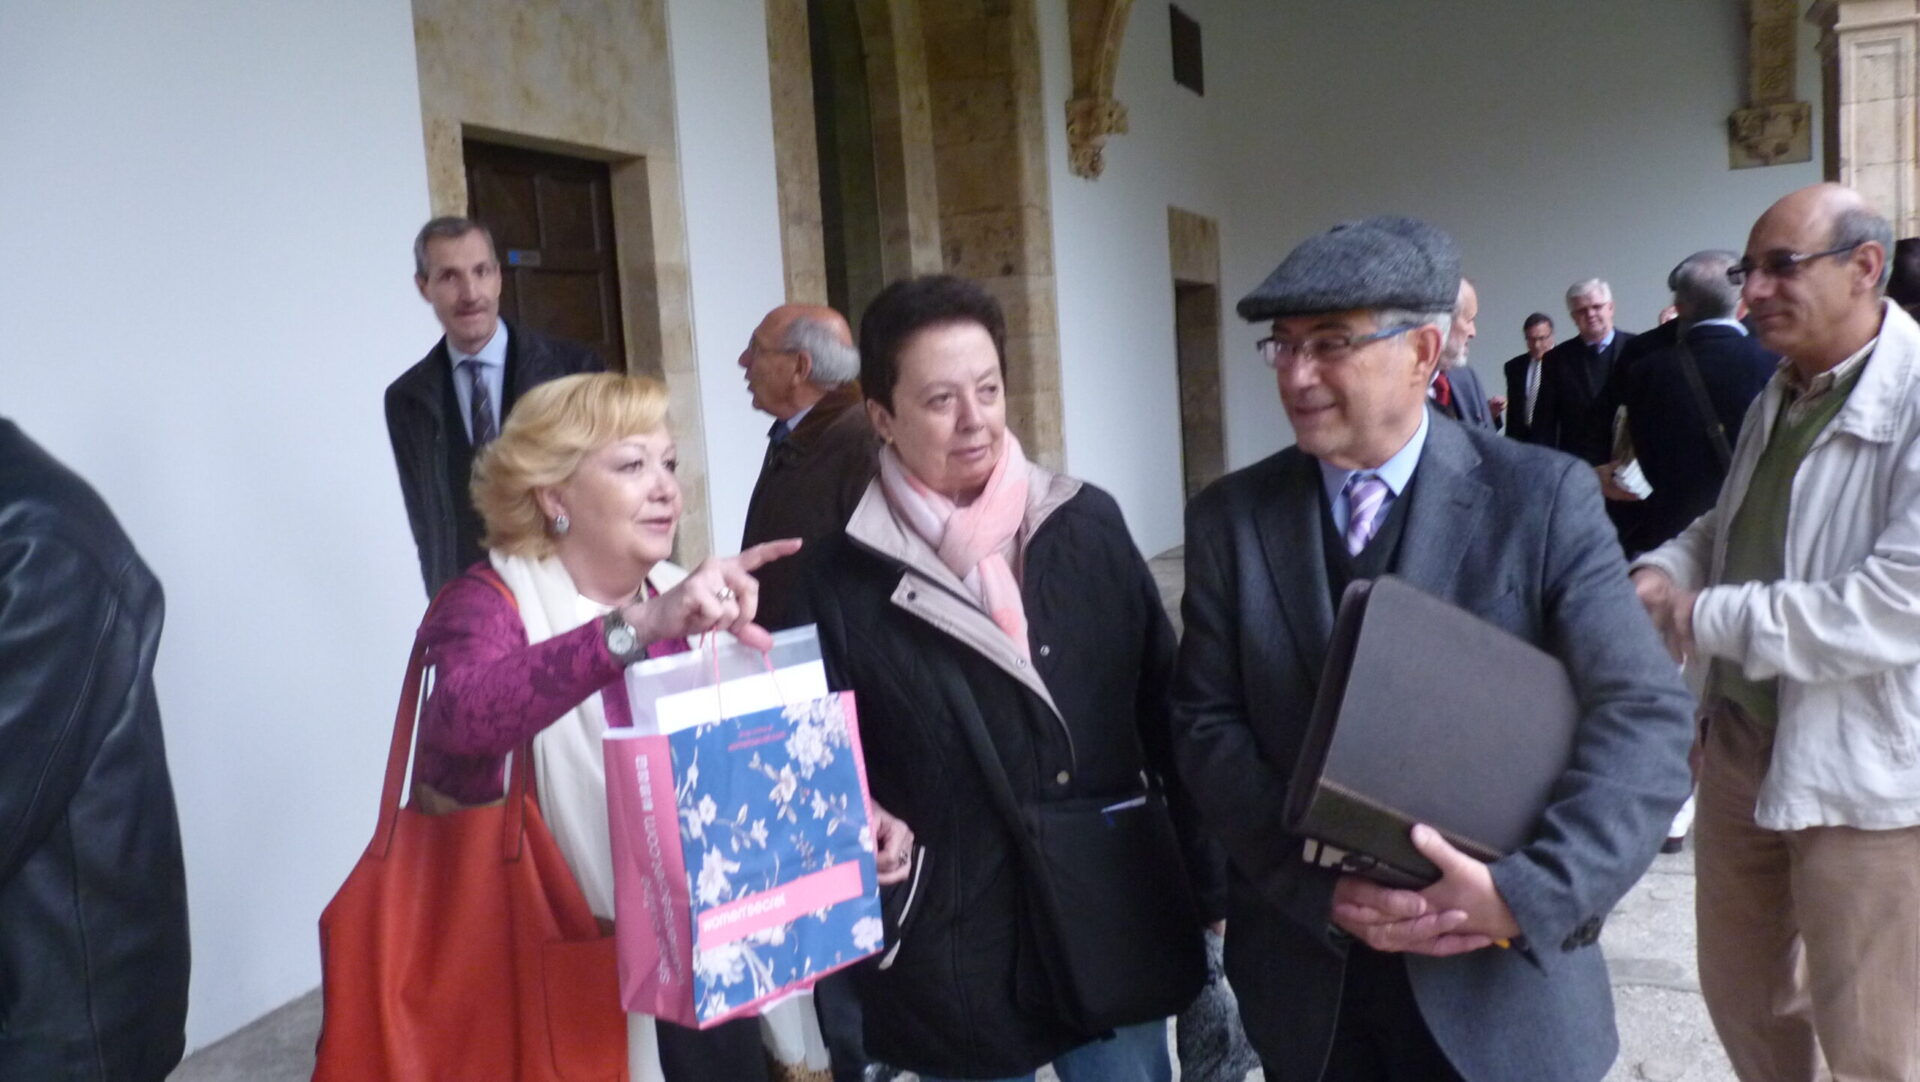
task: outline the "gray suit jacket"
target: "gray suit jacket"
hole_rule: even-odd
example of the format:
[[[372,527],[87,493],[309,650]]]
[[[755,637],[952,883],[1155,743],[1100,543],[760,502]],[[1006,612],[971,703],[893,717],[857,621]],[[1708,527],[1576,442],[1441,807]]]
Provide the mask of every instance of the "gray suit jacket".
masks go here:
[[[1647,868],[1689,786],[1690,699],[1635,597],[1591,472],[1574,459],[1454,423],[1436,413],[1413,483],[1397,573],[1415,585],[1557,654],[1567,665],[1584,709],[1575,757],[1530,843],[1491,866],[1496,883],[1525,934],[1511,951],[1491,948],[1448,959],[1408,956],[1409,977],[1423,1015],[1455,1067],[1471,1082],[1588,1082],[1601,1078],[1617,1051],[1609,981],[1596,941],[1606,913]],[[1175,691],[1174,722],[1181,773],[1231,860],[1227,965],[1252,1041],[1280,1082],[1317,1080],[1334,1031],[1347,950],[1328,924],[1335,873],[1302,862],[1300,840],[1282,828],[1283,799],[1320,676],[1335,612],[1324,570],[1317,462],[1295,447],[1229,475],[1196,497],[1188,511],[1183,639]]]
[[[1452,386],[1455,403],[1459,411],[1459,419],[1462,423],[1477,427],[1491,429],[1494,425],[1486,394],[1474,370],[1467,366],[1447,372]]]

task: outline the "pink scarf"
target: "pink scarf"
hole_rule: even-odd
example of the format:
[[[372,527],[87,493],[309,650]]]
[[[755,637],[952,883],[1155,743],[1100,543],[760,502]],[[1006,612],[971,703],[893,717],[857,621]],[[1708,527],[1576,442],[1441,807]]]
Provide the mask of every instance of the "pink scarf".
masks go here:
[[[1009,637],[1021,657],[1030,660],[1027,624],[1022,597],[1008,560],[1027,509],[1029,466],[1017,439],[1010,430],[1003,435],[1002,453],[981,494],[968,506],[960,507],[910,474],[891,445],[881,451],[879,476],[885,496],[897,516],[934,549],[943,563],[961,578],[996,625]]]

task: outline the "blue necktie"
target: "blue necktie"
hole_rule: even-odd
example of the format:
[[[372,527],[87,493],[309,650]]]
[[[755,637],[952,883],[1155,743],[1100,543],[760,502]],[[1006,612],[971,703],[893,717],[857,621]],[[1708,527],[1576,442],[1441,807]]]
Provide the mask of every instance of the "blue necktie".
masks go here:
[[[460,367],[470,379],[470,426],[472,446],[477,449],[493,441],[497,436],[498,432],[482,362],[475,358],[469,358],[460,362]]]

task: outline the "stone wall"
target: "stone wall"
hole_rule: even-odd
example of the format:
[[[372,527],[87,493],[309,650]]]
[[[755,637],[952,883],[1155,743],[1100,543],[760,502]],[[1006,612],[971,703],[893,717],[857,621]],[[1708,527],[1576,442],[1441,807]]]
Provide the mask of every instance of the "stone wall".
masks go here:
[[[949,272],[979,281],[1001,301],[1008,319],[1007,366],[1009,423],[1033,459],[1056,469],[1064,466],[1058,336],[1040,62],[1032,0],[951,0],[923,10],[944,265]]]

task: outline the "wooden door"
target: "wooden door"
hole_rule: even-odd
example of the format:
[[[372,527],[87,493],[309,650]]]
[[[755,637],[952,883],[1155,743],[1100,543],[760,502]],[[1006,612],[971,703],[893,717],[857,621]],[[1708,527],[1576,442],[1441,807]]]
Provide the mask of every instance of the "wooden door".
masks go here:
[[[488,226],[494,236],[503,279],[500,309],[503,317],[547,334],[583,344],[599,352],[611,371],[624,371],[626,360],[607,163],[471,141],[465,143],[470,216]]]

